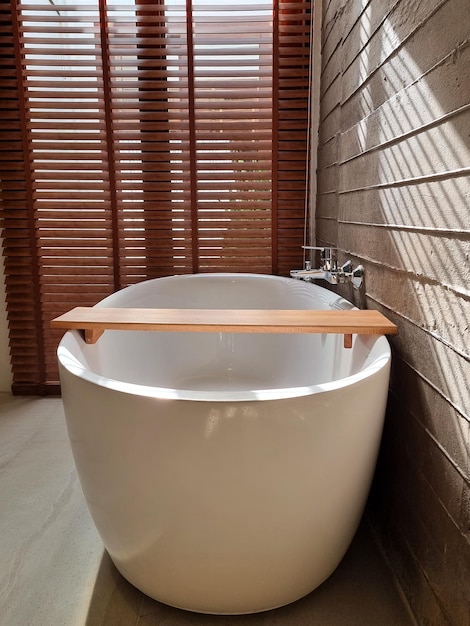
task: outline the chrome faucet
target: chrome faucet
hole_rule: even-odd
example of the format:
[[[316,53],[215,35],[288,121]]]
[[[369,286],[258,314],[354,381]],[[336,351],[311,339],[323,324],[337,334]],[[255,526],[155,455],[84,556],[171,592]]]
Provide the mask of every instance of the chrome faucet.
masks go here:
[[[339,267],[334,252],[338,249],[330,247],[302,246],[307,250],[316,250],[320,251],[320,267],[317,269],[312,269],[312,264],[310,260],[305,261],[305,267],[301,270],[290,270],[290,277],[309,282],[322,279],[332,284],[339,284],[349,282],[356,288],[360,288],[362,284],[364,272],[362,265],[358,265],[355,269],[350,259]]]

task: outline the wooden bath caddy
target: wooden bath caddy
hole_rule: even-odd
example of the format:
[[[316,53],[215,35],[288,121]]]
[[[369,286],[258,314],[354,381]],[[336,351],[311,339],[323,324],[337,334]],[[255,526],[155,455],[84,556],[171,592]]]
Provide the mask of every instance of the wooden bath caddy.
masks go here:
[[[165,309],[131,308],[78,307],[52,320],[52,328],[84,330],[85,342],[93,345],[105,330],[138,330],[152,331],[258,333],[331,333],[344,335],[344,346],[348,348],[352,347],[352,334],[377,335],[397,333],[397,327],[378,311],[374,310],[268,310],[208,309]]]

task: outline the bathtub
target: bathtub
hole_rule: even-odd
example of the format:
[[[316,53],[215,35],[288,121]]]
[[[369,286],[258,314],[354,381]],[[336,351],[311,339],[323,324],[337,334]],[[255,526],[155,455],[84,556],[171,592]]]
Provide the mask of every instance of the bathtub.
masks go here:
[[[106,331],[96,344],[87,345],[77,330],[66,332],[58,349],[63,402],[74,459],[88,507],[110,557],[125,578],[150,597],[176,607],[204,613],[239,614],[261,611],[285,605],[311,592],[334,571],[349,546],[361,517],[375,467],[386,404],[391,354],[386,337],[354,336],[352,349],[345,349],[341,335],[273,334],[248,334]],[[121,290],[96,305],[111,307],[306,309],[353,308],[349,302],[321,287],[288,278],[245,274],[201,274],[155,279]]]

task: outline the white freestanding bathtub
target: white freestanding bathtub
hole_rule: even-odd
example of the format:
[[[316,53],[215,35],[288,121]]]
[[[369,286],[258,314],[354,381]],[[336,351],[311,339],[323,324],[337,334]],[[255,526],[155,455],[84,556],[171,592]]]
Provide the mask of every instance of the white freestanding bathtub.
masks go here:
[[[88,506],[105,546],[118,570],[144,593],[167,604],[199,612],[229,614],[256,612],[284,605],[309,593],[333,572],[346,551],[359,523],[373,474],[382,428],[389,379],[390,349],[386,337],[355,336],[352,349],[344,349],[342,335],[274,334],[245,334],[106,331],[96,344],[87,345],[77,330],[66,332],[58,350],[65,414],[75,461]],[[150,280],[115,293],[96,306],[171,308],[309,309],[352,308],[351,304],[326,289],[289,278],[244,274],[202,274]]]

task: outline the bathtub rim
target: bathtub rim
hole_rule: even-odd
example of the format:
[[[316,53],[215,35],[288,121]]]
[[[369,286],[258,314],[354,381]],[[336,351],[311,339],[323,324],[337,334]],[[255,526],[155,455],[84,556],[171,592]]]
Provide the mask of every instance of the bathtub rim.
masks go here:
[[[352,351],[357,341],[368,342],[370,351],[375,347],[377,353],[376,357],[367,363],[357,372],[351,375],[326,382],[303,386],[227,391],[180,389],[142,385],[103,376],[87,368],[73,353],[67,346],[70,341],[75,342],[79,350],[86,346],[78,330],[69,330],[63,336],[57,349],[57,356],[60,368],[92,384],[125,394],[156,399],[210,402],[239,402],[279,400],[300,397],[329,392],[352,385],[375,374],[384,368],[390,367],[391,357],[390,343],[385,335],[354,335]],[[234,277],[278,281],[285,283],[297,283],[296,279],[266,274],[224,272],[220,273],[182,274],[152,279],[148,279],[124,288],[108,296],[97,303],[97,307],[107,306],[125,290],[130,296],[133,291],[142,289],[147,284],[155,281],[182,280],[192,278],[198,280],[211,277],[224,278]],[[335,304],[334,308],[352,309],[357,307],[340,295],[317,284],[308,285]],[[109,333],[130,331],[106,331]],[[337,339],[341,342],[341,336],[337,334]]]

